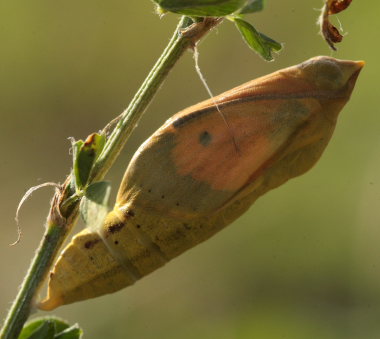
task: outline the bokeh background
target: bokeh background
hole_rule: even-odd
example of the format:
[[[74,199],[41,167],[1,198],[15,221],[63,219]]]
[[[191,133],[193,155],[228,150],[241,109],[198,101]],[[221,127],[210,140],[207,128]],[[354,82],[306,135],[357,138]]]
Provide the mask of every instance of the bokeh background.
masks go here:
[[[203,40],[200,46],[200,65],[213,93],[219,93],[256,77],[321,54],[350,59],[364,59],[367,63],[359,79],[351,100],[342,113],[333,139],[321,160],[313,170],[262,197],[244,216],[213,238],[183,255],[131,287],[112,295],[63,307],[53,312],[73,323],[78,322],[84,329],[86,338],[186,338],[264,338],[380,338],[380,128],[378,79],[380,74],[378,42],[380,3],[376,1],[353,1],[349,9],[338,16],[347,34],[337,53],[332,53],[319,35],[316,20],[322,1],[268,1],[264,11],[248,18],[258,29],[286,45],[273,63],[265,62],[247,48],[231,23],[226,22]],[[14,217],[17,204],[28,188],[47,181],[62,182],[70,170],[71,162],[68,137],[83,138],[102,127],[124,109],[168,41],[178,20],[176,15],[168,15],[159,20],[149,0],[131,1],[112,0],[52,1],[43,0],[25,1],[0,1],[0,141],[1,147],[0,168],[1,177],[0,202],[1,227],[0,248],[0,319],[4,317],[15,295],[41,237],[52,191],[48,188],[35,192],[22,209],[20,217],[23,234],[22,242],[13,248],[7,245],[17,238]],[[108,177],[112,182],[114,196],[124,170],[133,152],[165,119],[182,108],[208,97],[195,72],[191,53],[187,53],[174,69],[146,113]]]

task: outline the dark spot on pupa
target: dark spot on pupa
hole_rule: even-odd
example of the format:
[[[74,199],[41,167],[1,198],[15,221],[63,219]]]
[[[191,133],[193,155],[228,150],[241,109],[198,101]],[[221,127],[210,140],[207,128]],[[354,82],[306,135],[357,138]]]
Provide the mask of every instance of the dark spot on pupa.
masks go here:
[[[180,203],[178,202],[177,201],[176,206],[180,206]]]
[[[149,188],[148,193],[151,193],[153,191],[150,189]]]
[[[166,240],[171,241],[178,241],[179,239],[183,239],[185,237],[185,233],[184,233],[180,230],[178,229],[168,235]]]
[[[136,228],[140,229],[138,228],[141,228],[141,226],[142,225],[138,224],[137,223]]]
[[[114,233],[119,232],[125,225],[125,223],[116,223],[118,224],[114,224],[108,227],[108,232],[113,234]]]
[[[127,216],[134,217],[135,215],[134,211],[133,210],[129,210],[126,212]]]
[[[86,242],[85,242],[84,246],[86,249],[90,249],[101,240],[97,239],[93,239],[95,240],[90,240]]]
[[[119,243],[119,241],[115,240],[114,243],[116,245],[120,244]]]
[[[207,146],[211,143],[212,139],[212,135],[207,131],[202,132],[199,136],[199,141],[203,146]]]
[[[92,262],[94,259],[91,255],[89,258]]]
[[[191,228],[191,226],[189,224],[185,223],[183,223],[184,228],[188,230],[192,229]]]
[[[54,274],[54,272],[50,272],[49,277],[51,280],[53,278]]]
[[[161,199],[164,199],[166,197],[163,195],[162,194]]]

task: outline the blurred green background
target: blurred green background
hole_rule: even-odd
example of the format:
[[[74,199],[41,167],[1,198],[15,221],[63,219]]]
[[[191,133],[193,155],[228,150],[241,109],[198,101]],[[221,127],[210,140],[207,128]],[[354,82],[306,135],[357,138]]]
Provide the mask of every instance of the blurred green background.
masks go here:
[[[243,217],[210,240],[183,255],[131,287],[112,295],[60,308],[53,313],[85,328],[85,338],[189,338],[265,338],[380,338],[380,152],[379,90],[376,80],[380,73],[378,41],[380,3],[375,1],[354,1],[348,10],[338,15],[347,33],[337,53],[332,53],[319,35],[315,24],[322,1],[268,1],[264,12],[247,17],[260,30],[286,45],[273,63],[265,62],[247,48],[231,23],[226,22],[203,40],[199,47],[201,68],[212,90],[216,94],[259,76],[321,54],[356,60],[363,59],[367,62],[350,101],[342,113],[333,139],[321,160],[313,170],[264,196]],[[0,141],[2,146],[0,212],[2,217],[0,245],[0,318],[4,317],[15,295],[41,237],[53,189],[39,190],[27,201],[20,214],[23,237],[21,243],[14,247],[7,246],[17,238],[14,217],[17,204],[28,187],[48,181],[62,182],[70,170],[71,162],[68,137],[83,138],[102,127],[124,109],[168,41],[178,20],[176,15],[168,15],[159,20],[150,1],[89,0],[75,1],[0,1]],[[195,72],[191,53],[187,53],[172,72],[142,120],[108,177],[112,182],[114,196],[128,160],[141,142],[176,111],[206,98],[207,94]]]

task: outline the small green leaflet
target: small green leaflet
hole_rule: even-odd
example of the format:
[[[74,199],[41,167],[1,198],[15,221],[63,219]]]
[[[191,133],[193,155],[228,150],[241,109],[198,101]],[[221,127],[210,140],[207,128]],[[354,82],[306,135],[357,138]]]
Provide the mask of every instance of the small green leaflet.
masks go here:
[[[85,191],[85,194],[81,202],[80,208],[80,212],[82,217],[88,228],[95,231],[102,225],[104,220],[107,215],[108,211],[108,202],[110,194],[111,187],[109,182],[97,182],[88,186]]]
[[[154,0],[162,10],[190,16],[201,17],[213,16],[215,17],[228,15],[237,11],[241,8],[244,7],[248,0]]]
[[[82,336],[82,330],[76,324],[70,327],[64,320],[54,317],[45,317],[41,318],[38,318],[31,321],[25,325],[18,339],[80,339]]]
[[[266,60],[269,61],[273,60],[272,52],[281,50],[282,46],[281,44],[263,34],[257,31],[252,25],[241,18],[242,15],[257,12],[262,10],[264,6],[264,0],[152,0],[158,5],[160,14],[168,11],[194,17],[203,17],[212,16],[216,17],[221,16],[226,16],[235,23],[244,40],[252,50],[256,52]]]
[[[272,53],[273,51],[277,52],[281,50],[282,46],[281,44],[277,42],[263,34],[259,32],[249,23],[239,18],[234,17],[232,19],[240,32],[243,38],[250,48],[256,52],[266,60],[271,62],[273,59]]]
[[[26,338],[30,339],[54,339],[55,329],[54,324],[52,321],[48,320],[44,322],[28,337]]]
[[[100,154],[105,144],[106,139],[104,135],[93,133],[87,137],[86,141],[79,140],[73,143],[73,170],[75,181],[76,189],[81,190],[86,187],[95,161]]]

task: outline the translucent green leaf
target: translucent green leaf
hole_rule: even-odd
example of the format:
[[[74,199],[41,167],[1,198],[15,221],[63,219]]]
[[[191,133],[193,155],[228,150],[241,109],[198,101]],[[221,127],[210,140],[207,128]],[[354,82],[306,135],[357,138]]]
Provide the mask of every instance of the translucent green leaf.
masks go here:
[[[73,156],[74,160],[73,171],[76,185],[77,189],[82,190],[86,186],[92,169],[95,161],[100,154],[104,146],[106,140],[105,136],[93,133],[84,141],[80,140],[73,143]]]
[[[28,338],[29,339],[54,339],[55,330],[54,323],[48,320],[48,321],[43,322]]]
[[[52,324],[53,324],[54,328],[54,333],[62,332],[63,331],[69,327],[69,326],[64,320],[54,317],[42,317],[44,318],[40,318],[34,319],[26,324],[18,338],[19,339],[29,339],[34,337],[31,337],[38,329],[45,330],[45,327],[42,328],[42,326],[52,326],[50,325],[43,325],[47,323]]]
[[[92,184],[88,186],[85,193],[85,197],[91,201],[99,205],[106,206],[107,206],[109,198],[110,192],[111,187],[109,182],[103,181],[101,182],[97,182]]]
[[[80,211],[82,217],[87,226],[88,227],[93,230],[97,230],[102,224],[108,212],[108,202],[111,188],[110,183],[106,182],[97,182],[92,184],[86,188],[85,195],[81,202]]]
[[[263,10],[264,6],[264,0],[248,0],[246,4],[239,12],[241,14],[245,14],[257,12]]]
[[[243,38],[250,48],[256,52],[266,60],[269,61],[273,60],[272,51],[278,51],[283,47],[279,43],[259,32],[249,23],[239,18],[233,18],[233,22],[234,21]]]
[[[282,44],[274,40],[262,33],[260,33],[261,38],[265,41],[265,43],[269,46],[275,51],[277,52],[281,50],[282,48]]]
[[[80,327],[76,324],[72,326],[61,332],[56,335],[55,335],[54,339],[79,339],[82,337],[83,331],[79,328]]]
[[[225,16],[237,11],[244,6],[247,0],[154,0],[163,10],[190,16],[199,16],[203,17],[210,16]]]

